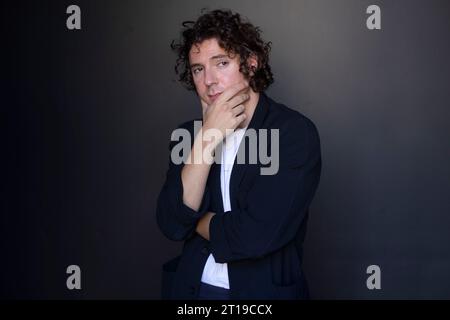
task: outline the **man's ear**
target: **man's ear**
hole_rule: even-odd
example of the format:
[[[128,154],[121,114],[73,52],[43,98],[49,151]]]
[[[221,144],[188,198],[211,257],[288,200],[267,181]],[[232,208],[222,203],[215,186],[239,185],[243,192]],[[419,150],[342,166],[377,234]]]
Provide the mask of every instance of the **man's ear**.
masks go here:
[[[253,76],[256,71],[258,68],[258,60],[256,55],[255,54],[251,54],[247,60],[247,64],[250,70],[250,76]]]

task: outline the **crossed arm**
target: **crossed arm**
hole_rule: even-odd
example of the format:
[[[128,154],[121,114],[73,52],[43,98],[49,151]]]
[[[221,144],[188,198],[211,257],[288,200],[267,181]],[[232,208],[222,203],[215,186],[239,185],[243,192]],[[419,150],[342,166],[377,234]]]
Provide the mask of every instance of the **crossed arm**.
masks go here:
[[[203,198],[208,177],[211,166],[207,161],[197,164],[192,164],[192,162],[185,164],[181,172],[183,191],[183,203],[195,211],[199,210]],[[211,218],[216,214],[212,212],[208,212],[200,218],[196,226],[196,232],[201,236],[207,240],[209,240],[209,225]],[[203,152],[208,149],[212,150],[209,142],[201,140],[202,132],[199,133],[195,140],[191,152],[191,161],[195,156],[195,152],[201,152],[202,156],[213,157],[211,153]]]
[[[184,181],[185,170],[200,170],[200,166],[192,167],[186,164],[183,168],[171,164],[164,187],[158,199],[157,217],[160,228],[168,238],[178,241],[185,240],[195,232],[210,242],[210,249],[217,262],[221,263],[261,256],[278,249],[294,238],[300,226],[305,220],[309,206],[319,181],[321,164],[320,157],[320,147],[317,133],[312,126],[299,123],[297,132],[293,129],[286,134],[292,133],[294,137],[287,139],[281,139],[280,148],[280,159],[285,159],[281,163],[279,172],[275,175],[264,176],[260,175],[256,176],[250,189],[246,190],[240,199],[239,204],[228,214],[216,214],[207,210],[209,206],[210,196],[210,190],[203,186],[199,189],[200,178]],[[192,189],[187,181],[197,185]],[[198,199],[190,198],[193,194],[197,195]]]
[[[214,212],[207,212],[198,222],[197,224],[196,231],[198,234],[204,238],[209,241],[210,240],[209,229],[210,222],[212,218],[215,214]]]

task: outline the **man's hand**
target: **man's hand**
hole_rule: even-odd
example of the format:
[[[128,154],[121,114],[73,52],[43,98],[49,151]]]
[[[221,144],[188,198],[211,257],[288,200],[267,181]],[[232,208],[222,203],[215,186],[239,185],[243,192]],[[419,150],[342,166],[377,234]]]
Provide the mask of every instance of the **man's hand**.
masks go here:
[[[207,212],[198,222],[197,224],[196,231],[198,234],[204,238],[209,241],[210,237],[209,232],[209,226],[211,218],[216,214],[213,212]]]
[[[222,133],[222,137],[225,138],[227,133],[230,134],[232,131],[227,132],[227,129],[236,129],[246,118],[244,103],[250,98],[248,81],[244,81],[232,86],[224,91],[220,95],[210,106],[202,98],[201,101],[203,112],[203,129],[204,133],[208,129],[217,129]],[[222,141],[217,141],[216,144],[220,143]]]

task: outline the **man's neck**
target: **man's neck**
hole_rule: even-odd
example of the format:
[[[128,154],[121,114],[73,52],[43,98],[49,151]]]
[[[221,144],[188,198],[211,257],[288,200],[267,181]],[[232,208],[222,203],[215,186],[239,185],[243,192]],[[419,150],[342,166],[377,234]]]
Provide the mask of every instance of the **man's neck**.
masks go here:
[[[249,93],[250,97],[249,100],[245,103],[244,104],[245,109],[244,113],[245,113],[247,117],[246,118],[238,127],[239,128],[246,128],[249,124],[252,118],[258,103],[260,97],[260,93],[256,92],[254,92],[251,88]]]

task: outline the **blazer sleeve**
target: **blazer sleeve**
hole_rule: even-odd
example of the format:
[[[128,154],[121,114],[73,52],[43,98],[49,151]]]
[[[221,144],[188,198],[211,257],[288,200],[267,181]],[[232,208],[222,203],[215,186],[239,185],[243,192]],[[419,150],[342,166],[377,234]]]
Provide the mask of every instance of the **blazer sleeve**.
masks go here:
[[[214,215],[210,223],[210,249],[216,261],[220,263],[230,262],[243,259],[258,258],[275,251],[292,241],[306,216],[319,182],[321,169],[321,156],[319,136],[316,128],[312,122],[306,118],[293,122],[282,131],[280,129],[280,163],[278,172],[273,175],[258,175],[248,192],[245,198],[244,204],[222,215]]]
[[[169,168],[166,174],[166,178],[157,200],[157,209],[156,207],[157,222],[160,229],[167,238],[176,241],[183,241],[190,237],[195,231],[198,220],[206,213],[209,208],[210,198],[210,192],[208,186],[206,186],[202,201],[199,209],[197,212],[183,203],[183,187],[181,177],[181,173],[184,163],[176,164],[172,161],[170,155],[173,148],[179,141],[171,141],[169,144]],[[189,124],[192,122],[187,122],[177,127],[189,130],[191,139],[191,145],[192,147],[194,137],[193,130]],[[183,155],[184,160],[188,155]]]

